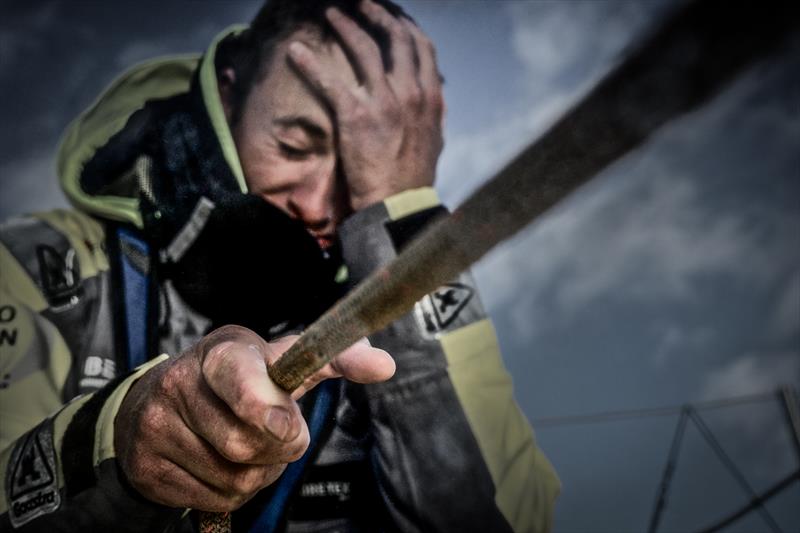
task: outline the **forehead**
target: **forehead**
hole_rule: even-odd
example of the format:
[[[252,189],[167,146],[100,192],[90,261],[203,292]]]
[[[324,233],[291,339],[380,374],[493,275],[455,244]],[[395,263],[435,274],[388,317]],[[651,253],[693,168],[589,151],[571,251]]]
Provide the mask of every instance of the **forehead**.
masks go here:
[[[284,115],[307,116],[330,131],[332,124],[327,105],[323,96],[317,93],[292,64],[288,56],[288,45],[294,41],[304,42],[316,55],[320,67],[327,76],[335,76],[351,86],[357,84],[356,76],[341,46],[334,40],[322,41],[317,31],[302,28],[277,44],[273,53],[265,74],[253,88],[250,95],[251,103],[270,116],[277,118]]]

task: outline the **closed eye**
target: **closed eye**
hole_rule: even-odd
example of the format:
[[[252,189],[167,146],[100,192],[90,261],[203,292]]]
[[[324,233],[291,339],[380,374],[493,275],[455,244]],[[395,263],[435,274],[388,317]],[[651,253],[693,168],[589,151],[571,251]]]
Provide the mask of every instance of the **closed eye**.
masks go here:
[[[278,145],[282,155],[289,159],[294,160],[300,160],[304,159],[313,153],[313,150],[304,148],[299,148],[279,141]]]

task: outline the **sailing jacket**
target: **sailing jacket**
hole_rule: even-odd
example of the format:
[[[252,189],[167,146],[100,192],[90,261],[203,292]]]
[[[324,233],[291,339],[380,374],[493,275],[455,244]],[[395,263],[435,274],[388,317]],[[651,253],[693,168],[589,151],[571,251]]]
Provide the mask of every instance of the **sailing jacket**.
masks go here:
[[[152,102],[191,102],[203,112],[198,130],[212,133],[180,154],[196,152],[213,172],[226,173],[243,194],[246,188],[233,141],[218,98],[214,61],[218,38],[204,56],[169,57],[141,64],[122,76],[68,129],[59,152],[58,169],[63,188],[75,208],[16,217],[0,225],[0,481],[0,531],[190,531],[197,523],[193,512],[156,505],[130,487],[116,463],[113,436],[115,415],[132,383],[151,368],[195,343],[212,328],[212,321],[187,303],[172,283],[157,276],[159,258],[191,246],[192,228],[202,231],[202,201],[195,206],[193,216],[171,248],[148,241],[144,234],[151,159],[127,155],[121,168],[106,149],[137,135],[136,113]],[[504,369],[492,324],[486,317],[471,277],[466,273],[419,301],[412,312],[370,338],[372,344],[388,351],[397,361],[396,375],[385,384],[358,385],[339,380],[327,382],[305,397],[302,406],[313,437],[309,451],[276,482],[233,515],[234,531],[549,531],[559,483],[551,466],[536,445],[533,432],[513,398],[511,378]],[[352,215],[339,229],[342,253],[351,286],[390,259],[431,219],[444,211],[431,187],[402,192]],[[181,139],[193,139],[195,130],[185,125]],[[286,323],[269,332],[280,335],[293,325]]]

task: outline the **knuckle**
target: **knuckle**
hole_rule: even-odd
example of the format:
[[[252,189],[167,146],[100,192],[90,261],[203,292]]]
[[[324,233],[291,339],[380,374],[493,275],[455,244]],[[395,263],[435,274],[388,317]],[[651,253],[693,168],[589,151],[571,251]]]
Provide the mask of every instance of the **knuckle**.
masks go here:
[[[427,35],[421,32],[417,39],[417,46],[419,46],[421,52],[427,53],[431,55],[434,60],[436,59],[436,46]]]
[[[139,419],[140,434],[145,436],[160,435],[165,427],[164,419],[165,415],[163,407],[157,403],[151,401],[146,404],[142,410]]]
[[[238,463],[246,463],[255,459],[258,454],[256,449],[236,431],[230,431],[225,440],[221,445],[219,451],[226,459]]]
[[[427,102],[429,106],[437,112],[442,110],[444,106],[444,98],[441,90],[437,90],[431,91],[427,94]]]
[[[245,327],[232,324],[220,326],[204,337],[203,342],[204,352],[210,351],[218,345],[226,341],[238,341],[248,343],[254,342],[254,339],[261,339],[255,332]]]
[[[393,101],[387,101],[382,107],[382,114],[389,119],[393,123],[397,122],[401,119],[403,114],[401,106],[397,102]]]
[[[398,41],[402,43],[409,43],[411,40],[411,36],[409,30],[398,20],[393,18],[387,21],[387,30],[390,36],[393,41]]]
[[[176,360],[176,362],[166,367],[159,377],[155,386],[156,390],[156,394],[162,397],[171,397],[180,387],[185,379],[186,373],[184,365],[180,364],[180,360]]]
[[[425,50],[429,53],[435,58],[437,53],[436,48],[432,40],[425,34],[421,34],[419,38],[419,45]]]
[[[424,101],[422,92],[419,87],[416,85],[408,89],[406,93],[405,100],[407,104],[415,108],[421,107]]]
[[[302,432],[298,437],[298,438],[286,447],[286,457],[288,462],[294,462],[302,457],[308,447],[310,440],[308,432]]]
[[[278,464],[267,465],[262,468],[261,473],[260,483],[263,488],[275,482],[282,474],[288,465],[284,463],[280,463]]]
[[[241,507],[249,499],[241,495],[237,494],[233,494],[228,496],[220,501],[220,502],[213,511],[218,512],[231,512],[235,511]]]
[[[294,462],[300,459],[303,455],[305,449],[298,446],[291,447],[286,455],[287,462]]]
[[[373,39],[368,34],[364,33],[359,33],[353,37],[354,43],[357,47],[362,49],[365,52],[371,55],[379,54],[379,49],[377,45]]]
[[[259,469],[249,468],[251,469],[245,469],[232,475],[230,482],[230,489],[235,495],[248,496],[260,489],[262,476]]]
[[[365,123],[371,118],[371,114],[365,105],[360,104],[356,104],[349,107],[342,117],[343,121],[344,122],[355,125],[359,125]]]

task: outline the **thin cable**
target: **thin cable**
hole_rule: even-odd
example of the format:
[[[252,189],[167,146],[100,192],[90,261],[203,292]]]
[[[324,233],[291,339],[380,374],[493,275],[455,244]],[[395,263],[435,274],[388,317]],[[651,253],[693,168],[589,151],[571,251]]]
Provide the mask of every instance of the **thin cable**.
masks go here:
[[[652,514],[648,530],[649,533],[656,533],[663,511],[666,506],[667,496],[671,482],[677,463],[680,450],[680,446],[684,435],[687,420],[688,408],[684,408],[681,412],[673,438],[668,457],[660,485],[659,493],[656,500]]]
[[[685,405],[671,406],[613,411],[582,415],[570,415],[532,419],[532,425],[538,429],[545,427],[552,427],[618,421],[632,419],[675,415],[681,413]],[[709,410],[747,404],[775,401],[775,392],[764,393],[734,397],[691,404],[695,410]]]
[[[715,524],[703,529],[698,533],[716,533],[736,521],[784,490],[794,482],[800,480],[800,470],[797,470],[777,483],[761,495],[727,517]]]
[[[780,527],[760,500],[758,495],[742,474],[730,457],[726,453],[709,428],[697,412],[690,406],[688,409],[688,414],[695,423],[696,426],[709,445],[739,484],[755,504],[765,521],[775,533],[781,533]]]

